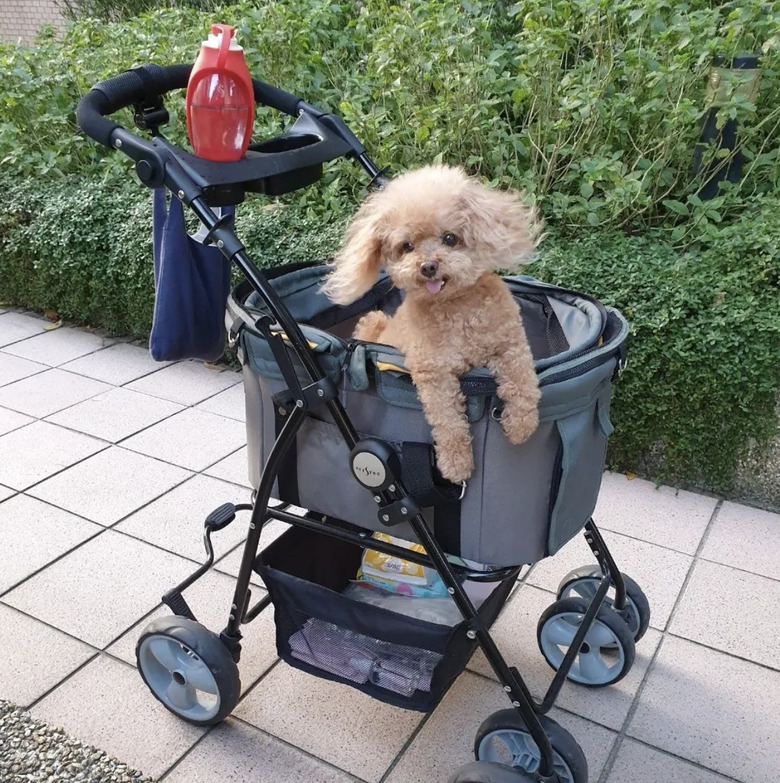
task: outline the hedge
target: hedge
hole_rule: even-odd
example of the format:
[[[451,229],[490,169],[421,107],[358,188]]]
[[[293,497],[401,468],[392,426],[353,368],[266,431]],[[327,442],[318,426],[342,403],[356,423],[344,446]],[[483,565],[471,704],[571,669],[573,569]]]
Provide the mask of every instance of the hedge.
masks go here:
[[[726,493],[731,489],[736,463],[751,444],[767,442],[775,427],[774,404],[780,379],[780,197],[755,198],[741,220],[721,230],[717,241],[681,252],[657,236],[631,237],[611,230],[573,239],[553,231],[543,244],[538,260],[527,271],[543,279],[586,291],[621,310],[632,323],[628,369],[617,385],[613,409],[617,430],[611,442],[610,465],[616,469],[641,471],[668,482],[701,486]],[[57,312],[60,317],[122,333],[148,334],[153,304],[149,192],[124,179],[75,177],[42,188],[36,183],[0,183],[0,300]],[[255,199],[238,210],[238,231],[261,266],[328,256],[339,244],[347,216],[341,211],[313,217],[301,204],[274,206]]]

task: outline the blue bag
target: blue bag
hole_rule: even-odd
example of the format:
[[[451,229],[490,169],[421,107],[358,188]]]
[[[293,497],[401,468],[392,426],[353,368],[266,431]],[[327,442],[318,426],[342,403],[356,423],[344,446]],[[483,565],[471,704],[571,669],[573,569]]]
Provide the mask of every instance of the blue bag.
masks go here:
[[[166,203],[166,188],[158,188],[153,193],[153,240],[155,300],[150,346],[151,355],[157,362],[193,358],[208,361],[216,361],[224,351],[226,334],[224,318],[231,277],[231,264],[215,246],[206,246],[188,234],[181,202],[176,198],[171,198],[170,209]],[[234,220],[231,208],[228,225]]]

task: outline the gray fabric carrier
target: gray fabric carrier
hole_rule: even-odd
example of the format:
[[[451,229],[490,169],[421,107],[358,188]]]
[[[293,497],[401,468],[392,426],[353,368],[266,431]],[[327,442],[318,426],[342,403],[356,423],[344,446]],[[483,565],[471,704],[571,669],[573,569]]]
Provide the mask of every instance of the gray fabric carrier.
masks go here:
[[[506,566],[535,562],[555,552],[585,525],[596,504],[611,426],[609,412],[612,381],[622,357],[628,326],[621,314],[589,297],[521,276],[504,279],[520,306],[541,386],[539,429],[521,446],[510,445],[499,422],[501,405],[491,375],[481,367],[461,377],[472,429],[475,467],[458,507],[457,530],[436,530],[436,508],[423,509],[446,551],[483,565]],[[342,402],[359,434],[383,438],[403,455],[405,443],[432,445],[431,431],[400,352],[388,346],[354,341],[349,336],[360,313],[376,307],[392,313],[400,300],[385,278],[360,302],[346,308],[333,306],[319,290],[326,268],[317,264],[271,270],[272,284],[303,329],[324,370],[337,385]],[[414,541],[410,526],[384,527],[378,519],[376,502],[351,474],[348,448],[324,405],[311,411],[296,438],[292,482],[280,480],[274,490],[279,499],[360,526]],[[251,325],[263,307],[259,297],[241,286],[229,297],[227,322],[240,335],[239,346],[245,385],[249,478],[256,488],[280,425],[272,396],[287,389],[267,341]],[[300,369],[293,351],[293,364]]]

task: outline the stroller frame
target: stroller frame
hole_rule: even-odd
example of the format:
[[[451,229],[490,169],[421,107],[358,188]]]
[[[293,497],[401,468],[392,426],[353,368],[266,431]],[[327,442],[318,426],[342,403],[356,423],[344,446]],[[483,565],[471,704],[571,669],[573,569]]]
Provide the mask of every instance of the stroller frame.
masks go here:
[[[78,122],[89,136],[133,158],[140,180],[150,188],[163,185],[191,209],[206,228],[208,239],[240,270],[269,310],[255,325],[268,340],[286,380],[294,403],[266,462],[251,504],[222,505],[206,517],[203,540],[207,558],[203,565],[164,595],[163,602],[176,614],[196,620],[181,593],[203,576],[215,563],[211,535],[234,521],[237,511],[251,511],[249,527],[226,626],[218,636],[236,663],[241,659],[241,626],[252,621],[272,602],[269,594],[251,606],[250,581],[264,526],[274,519],[435,569],[468,626],[467,636],[478,644],[542,755],[535,778],[544,783],[556,783],[559,779],[553,768],[553,748],[538,717],[551,709],[610,587],[614,588],[613,608],[623,615],[627,610],[626,584],[592,517],[584,526],[584,536],[602,572],[596,590],[576,634],[542,700],[534,699],[516,667],[508,665],[458,578],[479,581],[500,581],[518,577],[522,564],[488,572],[467,569],[451,564],[416,504],[409,498],[399,475],[390,474],[385,490],[374,491],[374,499],[390,525],[408,521],[426,555],[371,538],[372,532],[310,512],[302,517],[287,511],[285,505],[269,507],[272,489],[287,451],[291,447],[308,411],[315,405],[326,405],[350,452],[362,443],[331,381],[326,376],[301,329],[260,268],[251,259],[231,227],[214,213],[212,206],[241,201],[245,191],[284,192],[308,184],[321,162],[308,157],[288,165],[288,171],[280,174],[278,164],[263,172],[261,165],[221,164],[222,174],[214,180],[214,165],[201,161],[169,144],[159,133],[159,126],[168,120],[161,97],[170,90],[185,87],[191,66],[147,66],[110,79],[96,86],[79,104]],[[345,156],[355,159],[378,187],[384,186],[384,177],[344,122],[275,87],[254,81],[257,101],[297,118],[299,123],[315,123],[325,146],[319,153],[323,161]],[[125,106],[134,106],[137,127],[152,131],[152,145],[104,117]],[[289,351],[294,352],[309,378],[301,385],[291,363]]]

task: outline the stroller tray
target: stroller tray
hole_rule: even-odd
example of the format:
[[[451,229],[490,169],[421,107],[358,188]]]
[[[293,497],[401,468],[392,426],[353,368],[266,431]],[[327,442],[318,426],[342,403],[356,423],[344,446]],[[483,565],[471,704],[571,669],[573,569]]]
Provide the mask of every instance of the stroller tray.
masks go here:
[[[278,656],[290,665],[320,677],[350,685],[381,701],[403,708],[427,712],[433,710],[468,662],[478,643],[467,637],[467,625],[463,620],[453,625],[431,622],[348,597],[343,592],[355,578],[361,561],[361,547],[302,528],[293,528],[286,532],[257,557],[254,569],[263,577],[274,605]],[[479,615],[488,626],[493,623],[514,585],[514,578],[509,578],[496,584],[479,608]],[[438,599],[408,598],[409,602],[425,602]]]

